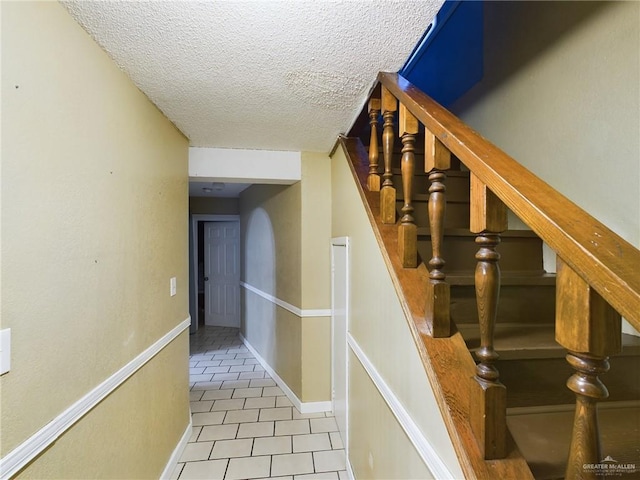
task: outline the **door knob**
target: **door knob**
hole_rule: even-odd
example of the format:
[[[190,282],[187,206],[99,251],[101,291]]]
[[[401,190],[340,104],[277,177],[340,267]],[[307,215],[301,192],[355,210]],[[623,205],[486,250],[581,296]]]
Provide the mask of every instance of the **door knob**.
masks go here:
[[[204,281],[208,281],[209,279],[206,275],[204,278]]]

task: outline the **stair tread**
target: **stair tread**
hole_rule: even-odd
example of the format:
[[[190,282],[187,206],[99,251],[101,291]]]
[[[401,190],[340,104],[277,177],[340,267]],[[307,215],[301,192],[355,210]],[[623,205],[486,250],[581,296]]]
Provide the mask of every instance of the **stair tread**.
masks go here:
[[[514,285],[531,286],[554,286],[556,282],[556,277],[555,273],[548,273],[542,270],[528,270],[524,271],[501,271],[501,286],[510,286]],[[474,271],[457,271],[449,273],[445,271],[447,284],[458,286],[475,285],[475,280]]]
[[[528,238],[538,238],[534,231],[528,230],[522,230],[515,229],[511,230],[506,230],[500,234],[501,238],[507,237]],[[453,236],[470,237],[474,238],[479,234],[471,232],[468,228],[444,228],[444,237]],[[430,236],[430,228],[427,226],[419,226],[417,230],[418,235]]]
[[[470,174],[468,170],[448,170],[446,173],[448,177],[454,177],[469,178]],[[392,170],[392,174],[401,176],[402,172],[401,173],[401,168],[394,167]],[[427,172],[414,171],[414,176],[428,176]]]
[[[566,354],[566,350],[555,341],[555,324],[534,324],[498,323],[495,328],[494,341],[494,348],[499,353],[501,360],[547,358],[561,358]],[[457,327],[472,353],[480,347],[480,333],[478,323],[472,324],[458,324]],[[640,354],[640,337],[622,333],[623,354],[627,355],[634,354]]]
[[[520,450],[530,466],[535,478],[539,480],[547,480],[564,478],[573,424],[574,408],[568,408],[563,411],[553,411],[511,415],[507,416],[507,425]],[[619,464],[636,464],[636,473],[625,473],[620,476],[625,479],[640,479],[640,406],[617,406],[613,404],[605,408],[600,408],[598,413],[603,457],[611,456]]]
[[[467,205],[471,204],[469,198],[460,198],[452,197],[450,194],[447,198],[447,205],[458,204],[462,204]],[[428,202],[429,198],[429,193],[414,193],[411,199],[413,203]],[[401,192],[397,191],[396,196],[396,202],[403,202],[404,200],[403,196]]]

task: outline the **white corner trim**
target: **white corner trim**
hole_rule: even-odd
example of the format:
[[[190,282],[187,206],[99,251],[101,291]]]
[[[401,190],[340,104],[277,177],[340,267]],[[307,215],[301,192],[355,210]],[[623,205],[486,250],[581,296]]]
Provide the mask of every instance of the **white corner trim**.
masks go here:
[[[367,373],[405,432],[421,458],[434,477],[440,479],[451,479],[455,478],[429,442],[424,436],[417,425],[413,420],[400,401],[386,383],[373,364],[368,358],[355,339],[348,332],[347,341],[349,346]]]
[[[331,239],[331,245],[338,246],[343,246],[348,247],[349,245],[349,238],[348,236],[345,236],[341,237],[335,237]]]
[[[18,472],[40,453],[55,441],[87,413],[168,345],[182,332],[189,327],[191,319],[188,317],[128,363],[65,410],[50,422],[0,460],[0,478],[9,478]]]
[[[255,357],[266,371],[275,381],[292,403],[302,414],[332,411],[332,401],[310,402],[302,402],[288,386],[284,381],[273,369],[241,333],[240,332],[240,337],[245,345]]]
[[[330,309],[307,309],[303,310],[257,288],[242,281],[239,284],[246,289],[259,296],[277,305],[302,318],[307,317],[330,317],[332,313]]]
[[[181,438],[178,442],[167,463],[163,472],[160,477],[160,480],[169,480],[179,460],[187,445],[192,433],[192,419],[191,412],[189,412],[189,422]]]

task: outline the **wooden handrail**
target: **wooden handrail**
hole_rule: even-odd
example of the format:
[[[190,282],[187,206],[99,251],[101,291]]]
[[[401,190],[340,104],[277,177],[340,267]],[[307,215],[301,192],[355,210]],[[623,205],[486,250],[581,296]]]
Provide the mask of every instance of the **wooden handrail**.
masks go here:
[[[609,304],[632,324],[635,328],[640,330],[640,251],[551,187],[498,148],[488,141],[398,74],[380,72],[377,80],[389,91],[476,176],[545,242],[588,284]]]

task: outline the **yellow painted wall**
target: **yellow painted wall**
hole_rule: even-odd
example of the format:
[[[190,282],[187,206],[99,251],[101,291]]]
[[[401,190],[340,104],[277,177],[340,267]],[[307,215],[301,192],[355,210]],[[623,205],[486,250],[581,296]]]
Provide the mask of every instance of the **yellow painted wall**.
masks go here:
[[[17,478],[46,479],[83,479],[87,478],[120,479],[158,479],[188,422],[188,403],[185,408],[185,395],[189,387],[186,383],[184,360],[189,357],[188,334],[186,330],[114,393],[105,398],[96,409],[90,411],[75,427],[60,438],[41,456],[20,473]]]
[[[255,185],[242,192],[240,198],[241,229],[244,242],[242,266],[242,279],[251,285],[292,305],[300,306],[301,298],[301,228],[300,205],[301,185],[299,182],[291,186],[273,185]],[[276,258],[269,258],[271,253]]]
[[[640,3],[636,2],[485,2],[484,79],[451,109],[475,129],[584,209],[636,246],[640,245]]]
[[[14,449],[84,395],[105,380],[188,317],[187,292],[187,170],[188,142],[179,131],[157,110],[57,2],[2,2],[2,328],[12,328],[12,370],[0,378],[2,409],[2,457]],[[187,335],[182,334],[138,373],[107,398],[22,473],[25,478],[151,478],[159,476],[188,423]],[[178,294],[169,296],[169,278],[177,277]],[[67,465],[71,458],[79,462],[74,466]],[[164,395],[155,399],[153,390]]]
[[[300,317],[246,289],[241,289],[241,306],[242,314],[241,329],[242,333],[252,346],[268,364],[299,398],[302,392],[301,377],[301,326]]]
[[[394,394],[404,406],[424,436],[456,478],[464,478],[433,393],[393,285],[342,149],[338,148],[332,158],[332,237],[349,237],[350,253],[349,332]],[[407,472],[403,465],[415,465],[416,450],[409,448],[397,449],[397,434],[385,435],[388,428],[397,433],[400,427],[380,406],[381,398],[366,400],[378,390],[372,387],[365,371],[357,367],[350,367],[348,419],[351,424],[349,428],[349,448],[353,450],[351,462],[356,478],[399,478]],[[370,413],[360,410],[364,401],[376,412],[380,412],[382,422],[375,416],[364,417]],[[374,466],[369,465],[369,452],[361,450],[369,444]],[[398,452],[384,460],[385,452]],[[415,476],[418,471],[408,466]],[[359,362],[352,355],[351,362]]]
[[[330,310],[331,305],[331,160],[326,154],[302,152],[301,226],[302,230],[302,309]],[[317,317],[306,317],[302,319],[302,341],[302,398],[306,401],[331,401],[331,316],[319,316]]]
[[[325,309],[330,308],[331,298],[331,274],[330,270],[331,252],[330,244],[331,238],[331,161],[327,154],[302,152],[301,213],[302,252],[301,256],[302,262],[302,309]]]
[[[374,480],[378,479],[393,480],[405,480],[410,479],[429,480],[435,478],[418,454],[385,401],[355,355],[349,352],[349,389],[350,393],[349,426],[350,433],[354,438],[349,440],[349,458],[355,477],[359,480]],[[375,428],[371,428],[371,423],[375,423]]]
[[[302,400],[308,402],[331,401],[331,316],[325,316],[321,317],[306,317],[302,319],[301,332],[301,362]]]
[[[242,331],[249,342],[279,375],[302,402],[330,401],[331,397],[331,353],[330,344],[331,316],[299,316],[301,310],[330,310],[330,214],[330,160],[325,154],[302,153],[302,181],[290,186],[270,185],[254,185],[240,194],[240,204],[242,243],[242,280],[253,287],[291,305],[298,313],[294,313],[246,289],[242,293]]]
[[[301,300],[301,230],[300,205],[301,183],[289,186],[273,185],[255,185],[242,192],[240,198],[242,265],[241,280],[265,293],[299,308]],[[249,342],[287,384],[299,399],[302,395],[300,354],[301,344],[301,328],[300,317],[246,289],[242,289],[242,332]]]

